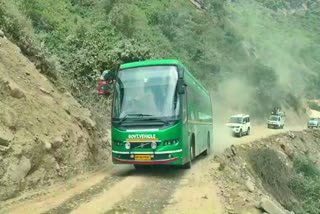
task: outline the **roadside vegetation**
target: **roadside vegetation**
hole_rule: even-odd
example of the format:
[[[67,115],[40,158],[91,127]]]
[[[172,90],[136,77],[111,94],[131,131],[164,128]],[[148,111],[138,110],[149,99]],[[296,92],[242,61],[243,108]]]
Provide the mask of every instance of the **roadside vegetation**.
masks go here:
[[[309,108],[316,111],[320,111],[320,106],[319,102],[313,101],[309,101],[308,104]]]
[[[306,213],[315,214],[320,213],[320,205],[319,201],[320,189],[320,168],[306,156],[297,156],[293,158],[293,164],[291,168],[285,160],[281,159],[278,152],[268,148],[258,149],[250,151],[250,158],[253,169],[262,181],[263,185],[286,209],[291,210],[298,214],[302,214]]]
[[[303,1],[289,1],[251,0],[229,3],[224,0],[204,0],[204,10],[198,10],[190,2],[181,0],[175,1],[124,0],[120,2],[112,0],[58,0],[52,1],[22,0],[8,1],[0,0],[0,28],[19,45],[23,53],[33,61],[41,71],[57,84],[61,84],[61,89],[71,89],[73,95],[84,105],[99,115],[107,114],[105,103],[110,103],[96,94],[97,79],[101,71],[108,68],[115,68],[119,63],[152,58],[178,58],[188,65],[195,76],[216,92],[215,96],[231,106],[238,106],[240,111],[245,110],[252,115],[261,116],[277,105],[299,112],[301,108],[300,97],[306,95],[310,97],[319,97],[319,87],[320,83],[319,70],[320,52],[318,47],[320,30],[318,24],[320,20],[317,2],[307,1],[308,10],[304,11]],[[238,93],[242,93],[240,107],[238,103]],[[96,115],[97,120],[103,119]],[[233,99],[226,99],[227,95]],[[100,123],[107,123],[105,119]]]

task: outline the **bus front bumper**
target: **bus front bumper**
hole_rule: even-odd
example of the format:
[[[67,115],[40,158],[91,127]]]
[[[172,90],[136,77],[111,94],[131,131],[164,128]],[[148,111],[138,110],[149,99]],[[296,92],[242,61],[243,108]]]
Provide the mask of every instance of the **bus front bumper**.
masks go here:
[[[151,160],[147,161],[133,160],[127,160],[116,158],[114,156],[113,160],[120,163],[127,164],[139,164],[150,165],[165,164],[173,162],[178,160],[179,158],[177,157],[169,159],[161,160]]]
[[[154,153],[150,152],[130,152],[130,153],[114,151],[112,153],[112,159],[114,164],[140,164],[157,165],[161,164],[172,165],[182,165],[183,163],[182,150],[175,150],[177,151],[157,152]],[[139,155],[143,157],[143,159],[139,159]]]

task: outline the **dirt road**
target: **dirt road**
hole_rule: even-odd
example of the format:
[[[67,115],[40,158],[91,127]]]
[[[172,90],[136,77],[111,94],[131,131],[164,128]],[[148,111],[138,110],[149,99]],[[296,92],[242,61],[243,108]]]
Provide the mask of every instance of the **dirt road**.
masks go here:
[[[190,213],[189,211],[197,211],[201,209],[206,213],[216,213],[211,210],[216,210],[221,214],[223,208],[216,193],[216,187],[214,182],[211,178],[211,173],[208,166],[214,171],[214,165],[210,157],[206,158],[200,157],[195,161],[194,166],[191,170],[186,170],[164,167],[160,167],[143,171],[136,171],[130,166],[119,166],[108,172],[99,172],[88,177],[80,181],[72,181],[65,186],[56,187],[44,193],[40,192],[34,195],[25,195],[19,198],[6,202],[0,210],[0,213],[10,213],[14,214],[43,213],[51,214],[60,213],[84,214],[91,213],[103,213],[107,214],[118,213]]]
[[[107,171],[100,171],[96,173],[82,177],[37,193],[27,194],[15,199],[6,202],[0,206],[0,213],[25,214],[34,214],[38,213],[55,214],[67,213],[78,214],[89,214],[138,213],[165,213],[163,214],[184,213],[219,214],[224,213],[224,207],[220,197],[220,191],[215,182],[214,175],[217,169],[212,156],[208,157],[200,157],[195,161],[191,170],[185,170],[174,168],[160,167],[143,171],[135,171],[132,166],[115,166],[111,169]],[[216,129],[215,147],[215,153],[221,152],[225,148],[233,144],[247,143],[274,134],[291,130],[302,130],[302,127],[292,127],[279,130],[267,129],[263,126],[252,129],[251,135],[239,139],[230,137],[226,135],[223,129]]]

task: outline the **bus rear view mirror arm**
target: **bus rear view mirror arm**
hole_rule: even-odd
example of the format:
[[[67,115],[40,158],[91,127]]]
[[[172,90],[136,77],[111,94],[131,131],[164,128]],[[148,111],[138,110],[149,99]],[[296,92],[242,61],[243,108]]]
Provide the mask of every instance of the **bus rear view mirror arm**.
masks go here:
[[[181,78],[178,82],[178,93],[180,94],[184,94],[185,93],[185,89],[186,85],[182,79]]]

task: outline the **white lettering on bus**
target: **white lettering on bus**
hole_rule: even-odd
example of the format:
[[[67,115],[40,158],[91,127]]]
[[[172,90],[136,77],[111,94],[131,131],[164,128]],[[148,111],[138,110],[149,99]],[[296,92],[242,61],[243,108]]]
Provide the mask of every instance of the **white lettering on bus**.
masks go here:
[[[156,138],[155,134],[131,134],[127,137],[130,139],[135,139],[150,138]]]

